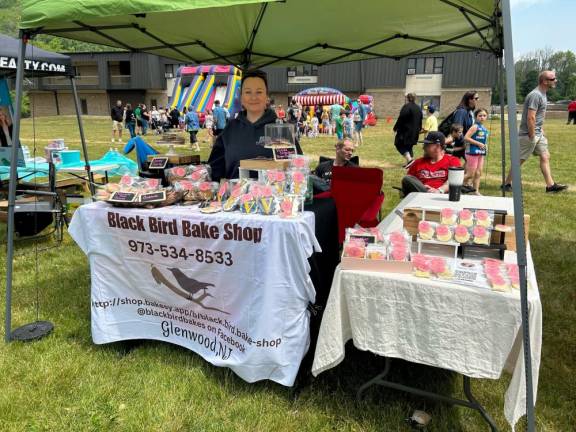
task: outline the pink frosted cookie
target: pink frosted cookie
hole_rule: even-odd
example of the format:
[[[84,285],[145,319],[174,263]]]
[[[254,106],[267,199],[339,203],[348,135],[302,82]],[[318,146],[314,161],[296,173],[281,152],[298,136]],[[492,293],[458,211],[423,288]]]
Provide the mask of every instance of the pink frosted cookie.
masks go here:
[[[490,242],[489,237],[489,233],[487,229],[481,226],[475,226],[473,230],[474,242],[476,244],[483,244],[488,245]]]
[[[457,217],[456,213],[453,209],[449,208],[443,208],[440,213],[441,219],[441,224],[448,225],[453,225],[457,222]]]
[[[491,226],[492,222],[490,216],[490,214],[485,210],[477,210],[475,214],[476,221],[477,225],[484,227],[488,227]]]
[[[430,270],[439,277],[444,278],[449,278],[453,276],[448,267],[445,259],[440,257],[433,257],[430,261]]]
[[[472,213],[470,210],[464,209],[459,212],[459,221],[460,225],[462,225],[468,227],[472,226],[473,222],[473,218]]]
[[[361,244],[355,243],[349,243],[351,244],[346,244],[344,247],[344,256],[347,257],[360,258],[364,258],[365,256],[365,246]]]
[[[418,226],[418,230],[420,238],[424,240],[428,240],[432,239],[434,232],[434,230],[432,226],[429,222],[425,221],[420,221]]]
[[[485,273],[488,280],[492,280],[495,278],[502,277],[502,275],[499,269],[497,268],[485,268]]]
[[[404,247],[400,247],[396,246],[398,247],[394,247],[390,254],[392,260],[397,261],[405,261],[407,256],[407,249]]]
[[[443,241],[446,242],[451,240],[452,238],[452,233],[449,227],[445,225],[440,225],[436,227],[436,237],[439,241]]]
[[[492,288],[495,291],[508,291],[509,287],[509,286],[505,279],[501,276],[497,276],[490,280]]]
[[[467,227],[466,227],[462,225],[458,225],[455,229],[454,232],[454,237],[457,242],[461,243],[465,243],[469,241],[470,237],[469,231],[468,231]]]
[[[412,257],[412,261],[414,270],[414,275],[418,277],[430,277],[430,267],[429,260],[425,256],[420,254],[417,254]]]

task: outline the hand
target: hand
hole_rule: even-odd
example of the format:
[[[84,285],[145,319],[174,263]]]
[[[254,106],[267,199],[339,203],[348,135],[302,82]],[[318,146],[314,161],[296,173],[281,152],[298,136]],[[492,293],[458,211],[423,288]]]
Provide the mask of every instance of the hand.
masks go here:
[[[442,193],[442,191],[438,189],[430,187],[431,186],[425,185],[426,188],[428,193],[434,193],[439,194],[437,193]]]

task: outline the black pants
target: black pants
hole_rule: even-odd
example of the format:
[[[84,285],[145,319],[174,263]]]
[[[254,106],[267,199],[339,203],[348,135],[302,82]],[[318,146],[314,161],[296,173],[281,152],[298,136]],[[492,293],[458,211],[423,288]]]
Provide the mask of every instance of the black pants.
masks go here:
[[[573,111],[568,113],[568,120],[567,124],[570,124],[572,122],[575,126],[576,124],[576,111]]]
[[[424,184],[420,180],[413,176],[407,175],[402,180],[402,191],[405,197],[412,192],[428,192],[428,191]]]
[[[197,139],[197,135],[198,131],[196,130],[189,130],[190,138],[190,143],[192,144],[196,144],[198,140]]]

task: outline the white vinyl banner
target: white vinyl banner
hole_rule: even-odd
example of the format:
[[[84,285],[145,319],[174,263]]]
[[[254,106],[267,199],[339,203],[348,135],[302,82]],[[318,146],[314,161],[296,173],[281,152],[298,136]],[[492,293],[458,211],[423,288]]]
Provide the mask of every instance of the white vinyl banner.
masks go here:
[[[227,366],[247,382],[269,379],[287,386],[293,385],[301,361],[309,346],[309,316],[307,305],[315,300],[315,291],[309,275],[310,269],[307,258],[320,249],[314,234],[314,214],[307,212],[298,219],[286,220],[275,217],[229,213],[206,215],[191,207],[173,207],[149,210],[114,208],[104,202],[81,206],[75,213],[68,232],[89,258],[91,274],[91,295],[92,335],[94,343],[101,344],[130,339],[152,339],[174,343],[193,350],[215,366]]]

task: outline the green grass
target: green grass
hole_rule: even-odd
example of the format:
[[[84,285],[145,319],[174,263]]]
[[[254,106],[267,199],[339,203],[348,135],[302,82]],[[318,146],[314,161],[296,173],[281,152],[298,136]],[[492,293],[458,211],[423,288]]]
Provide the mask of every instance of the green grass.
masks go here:
[[[487,429],[477,413],[461,408],[438,404],[392,390],[376,389],[369,391],[367,400],[361,404],[355,401],[356,387],[382,370],[382,358],[348,348],[344,363],[321,375],[295,399],[287,388],[268,382],[247,384],[226,369],[213,367],[192,352],[172,345],[148,340],[131,348],[125,344],[92,345],[90,333],[90,283],[87,259],[67,235],[61,247],[41,253],[36,261],[33,247],[20,248],[14,264],[13,323],[17,326],[35,320],[36,285],[39,287],[40,318],[53,321],[57,327],[51,336],[35,343],[0,344],[0,431],[7,431],[297,431],[408,431],[403,419],[414,409],[424,409],[434,416],[429,431],[483,431]],[[576,400],[574,322],[576,317],[574,292],[576,245],[574,191],[558,195],[546,195],[536,159],[531,159],[523,168],[525,212],[531,215],[530,237],[544,311],[542,359],[537,407],[537,429],[541,431],[572,431],[576,422],[574,408]],[[379,166],[385,169],[385,210],[390,211],[399,201],[398,195],[391,187],[400,183],[402,158],[394,150],[391,125],[383,123],[365,132],[365,144],[357,150],[362,164]],[[545,124],[552,154],[552,171],[558,182],[572,182],[575,162],[576,128],[556,119]],[[52,117],[25,121],[22,125],[23,142],[32,146],[35,139],[39,153],[51,138],[63,137],[70,148],[80,148],[74,117]],[[461,396],[461,378],[449,372],[396,361],[393,378],[434,391]],[[486,407],[502,430],[508,429],[503,414],[504,396],[510,377],[504,374],[500,380],[473,380],[474,393]],[[88,116],[83,119],[91,159],[101,157],[109,147],[109,120]],[[499,123],[494,120],[487,173],[481,189],[484,194],[499,195],[500,178]],[[333,154],[333,138],[319,138],[314,140],[305,139],[302,144],[305,152],[316,156]],[[202,157],[207,157],[209,149],[202,143]],[[5,269],[5,254],[3,250],[0,265]],[[525,430],[521,420],[519,430]]]

